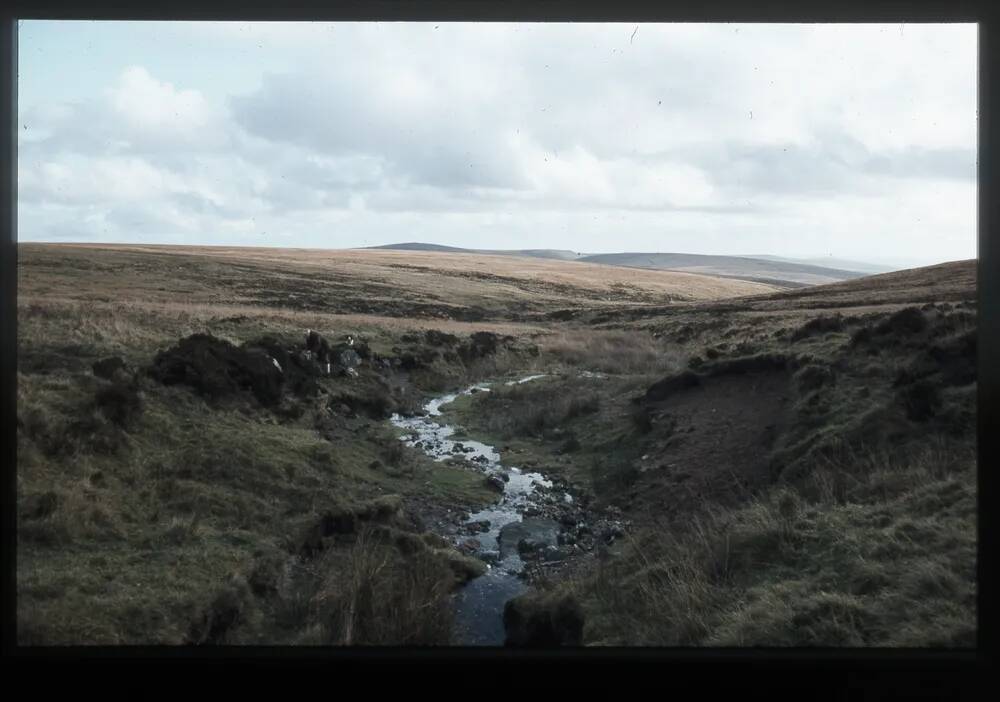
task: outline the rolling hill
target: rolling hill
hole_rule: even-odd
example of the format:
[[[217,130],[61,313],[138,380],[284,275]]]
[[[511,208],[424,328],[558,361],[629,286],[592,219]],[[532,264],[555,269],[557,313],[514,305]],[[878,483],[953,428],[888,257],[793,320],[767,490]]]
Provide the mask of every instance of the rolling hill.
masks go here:
[[[601,254],[587,254],[564,250],[542,249],[510,250],[480,250],[412,242],[371,247],[371,249],[509,256],[554,259],[631,268],[675,271],[758,282],[792,288],[838,282],[888,270],[865,264],[854,264],[857,269],[834,268],[773,256],[730,256],[672,253],[654,253],[632,252]]]

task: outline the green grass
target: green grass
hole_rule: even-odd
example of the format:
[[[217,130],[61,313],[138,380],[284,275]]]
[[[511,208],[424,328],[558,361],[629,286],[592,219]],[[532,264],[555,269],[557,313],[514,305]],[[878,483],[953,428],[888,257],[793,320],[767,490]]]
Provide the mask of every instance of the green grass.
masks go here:
[[[778,486],[733,512],[707,509],[685,529],[648,529],[633,535],[617,557],[602,565],[596,574],[563,585],[583,602],[589,618],[585,641],[592,644],[731,646],[974,646],[976,633],[975,528],[976,515],[975,456],[967,450],[950,448],[925,450],[904,460],[879,452],[846,463],[825,465],[800,487]]]
[[[219,609],[218,597],[242,602],[244,627],[292,640],[298,633],[248,621],[249,613],[270,611],[264,598],[233,594],[244,591],[234,585],[256,569],[263,554],[294,554],[303,528],[328,509],[347,509],[377,495],[395,494],[437,504],[475,507],[495,498],[475,470],[433,462],[417,450],[405,447],[389,425],[362,417],[335,417],[329,441],[312,425],[313,406],[298,420],[282,420],[245,396],[213,406],[184,387],[165,387],[141,377],[139,410],[124,419],[102,409],[96,400],[111,383],[94,377],[88,369],[51,366],[62,356],[25,348],[21,360],[37,371],[18,375],[18,636],[23,643],[70,644],[78,643],[115,644],[183,643],[206,612]],[[80,335],[95,360],[120,349],[89,327]],[[139,366],[150,359],[134,351],[126,359]],[[22,330],[39,333],[28,324]],[[134,337],[146,338],[141,328]]]
[[[385,422],[302,402],[300,415],[270,412],[243,396],[212,406],[186,389],[140,379],[137,390],[93,377],[91,363],[114,354],[139,369],[182,336],[207,331],[238,344],[267,334],[297,340],[305,327],[365,336],[372,349],[387,356],[414,350],[432,360],[403,379],[411,400],[476,382],[548,371],[553,377],[457,399],[444,414],[462,433],[500,448],[505,462],[559,475],[600,503],[617,502],[641,488],[649,499],[624,515],[637,526],[600,566],[553,587],[583,602],[586,644],[970,646],[975,636],[976,491],[972,445],[976,386],[966,378],[976,320],[968,305],[905,309],[934,291],[895,291],[885,306],[865,291],[848,299],[809,297],[703,305],[594,310],[596,325],[547,323],[529,342],[538,346],[461,364],[426,352],[404,305],[397,320],[356,316],[348,320],[306,308],[267,307],[264,298],[291,305],[287,292],[303,292],[302,281],[260,263],[245,269],[187,257],[181,282],[156,277],[162,256],[81,253],[36,257],[28,251],[19,307],[17,520],[18,641],[30,644],[245,643],[434,645],[448,641],[447,592],[479,568],[397,514],[382,525],[321,538],[319,553],[295,560],[324,517],[358,513],[382,503],[468,509],[496,499],[477,470],[459,462],[436,463],[398,440],[399,432]],[[630,402],[655,382],[689,367],[708,371],[770,354],[796,359],[790,374],[791,414],[773,449],[771,483],[731,500],[663,504],[668,485],[637,474],[642,454],[670,448],[672,423],[644,417]],[[390,390],[372,376],[329,388],[356,401],[390,402]],[[108,281],[146,295],[124,303]],[[465,324],[442,319],[443,327],[468,335]],[[169,302],[176,292],[190,293],[191,305]],[[583,369],[607,374],[603,379],[576,377]],[[681,466],[692,477],[701,466]]]

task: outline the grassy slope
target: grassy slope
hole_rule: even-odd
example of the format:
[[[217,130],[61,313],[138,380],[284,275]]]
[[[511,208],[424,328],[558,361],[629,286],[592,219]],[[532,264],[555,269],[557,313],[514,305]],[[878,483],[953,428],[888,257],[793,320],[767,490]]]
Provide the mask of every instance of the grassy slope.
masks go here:
[[[765,317],[753,309],[731,310],[719,328],[697,310],[653,321],[647,333],[632,331],[629,352],[597,345],[562,358],[567,379],[547,379],[470,397],[452,407],[450,415],[474,436],[486,436],[509,448],[511,459],[567,476],[599,503],[614,503],[635,524],[629,539],[596,569],[556,586],[556,594],[571,592],[583,602],[588,616],[585,641],[592,644],[972,646],[975,640],[975,376],[973,286],[944,288],[941,294],[955,303],[914,307],[932,294],[923,284],[904,288],[898,281],[920,282],[919,275],[909,272],[887,278],[896,304],[865,307],[861,298],[843,315],[843,298],[858,294],[847,285],[831,286],[830,310],[775,310]],[[789,397],[783,411],[771,418],[781,429],[759,471],[749,470],[750,446],[739,424],[752,424],[767,406],[745,383],[765,384],[770,377]],[[685,360],[704,377],[699,387],[671,392],[664,401],[635,403],[650,384],[655,357],[662,375],[676,375]],[[731,359],[768,358],[768,354],[789,358],[793,365],[779,372],[722,373]],[[729,428],[713,434],[686,423],[693,411],[726,413]],[[652,354],[642,365],[629,362],[639,348]],[[580,369],[606,373],[602,380],[579,378]],[[928,272],[955,280],[953,266]],[[872,290],[872,281],[858,281],[857,288]],[[730,452],[712,450],[735,441]]]
[[[348,274],[345,266],[304,264],[295,252],[255,252],[254,257],[32,246],[22,247],[19,309],[18,550],[19,637],[37,643],[183,641],[207,612],[242,611],[236,641],[440,641],[441,629],[404,616],[411,606],[441,619],[439,561],[403,562],[381,547],[345,542],[329,550],[278,597],[247,595],[247,585],[264,564],[279,562],[323,510],[354,508],[379,495],[397,494],[416,504],[467,506],[488,498],[477,476],[394,450],[384,423],[344,417],[329,443],[306,418],[284,422],[252,404],[213,408],[184,389],[144,384],[144,411],[123,431],[96,409],[92,361],[115,353],[137,367],[184,335],[207,330],[238,343],[267,333],[297,338],[304,327],[366,335],[379,353],[391,354],[408,330],[434,327],[460,335],[487,328],[537,342],[540,357],[503,359],[484,369],[442,368],[415,376],[425,389],[508,372],[540,370],[567,374],[461,401],[451,411],[474,434],[508,446],[522,464],[560,473],[601,500],[618,503],[637,524],[631,542],[592,576],[563,583],[586,603],[589,643],[968,643],[973,627],[974,481],[968,434],[945,439],[943,418],[919,425],[902,418],[892,377],[915,362],[922,341],[876,347],[874,355],[846,353],[853,334],[906,306],[942,298],[959,304],[952,310],[928,310],[932,330],[951,318],[945,340],[975,328],[963,301],[974,298],[974,281],[961,264],[871,278],[846,284],[722,303],[658,306],[625,289],[605,300],[592,287],[537,290],[483,277],[441,299],[457,277],[403,269],[405,277],[381,279],[381,307],[365,309],[386,262]],[[813,357],[815,366],[841,364],[837,382],[806,394],[794,378],[793,429],[782,446],[800,457],[866,428],[916,427],[928,439],[903,458],[871,447],[858,458],[821,451],[799,465],[806,473],[787,484],[734,489],[710,472],[642,469],[642,454],[669,455],[669,421],[645,429],[631,400],[659,378],[677,372],[696,356],[705,361],[764,352]],[[943,416],[962,426],[974,398],[967,386],[945,388]],[[809,320],[839,312],[848,320],[836,330],[791,339]],[[390,620],[362,616],[376,585],[395,608]],[[482,322],[441,317],[442,306],[452,309],[485,310]],[[576,306],[582,314],[566,323],[543,319],[548,311]],[[653,522],[666,505],[685,507],[671,520]],[[578,378],[581,369],[606,373],[605,379]],[[510,309],[529,310],[535,318],[524,322]],[[308,298],[317,279],[324,295]]]

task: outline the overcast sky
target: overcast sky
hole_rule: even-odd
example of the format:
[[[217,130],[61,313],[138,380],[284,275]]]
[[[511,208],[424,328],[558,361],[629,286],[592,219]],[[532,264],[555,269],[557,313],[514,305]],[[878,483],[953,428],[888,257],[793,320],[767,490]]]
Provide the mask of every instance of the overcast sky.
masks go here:
[[[976,25],[741,25],[365,23],[304,24],[73,22],[25,21],[19,33],[19,238],[23,241],[83,241],[345,248],[414,241],[478,248],[556,248],[587,252],[642,251],[836,257],[877,262],[925,263],[976,257]]]

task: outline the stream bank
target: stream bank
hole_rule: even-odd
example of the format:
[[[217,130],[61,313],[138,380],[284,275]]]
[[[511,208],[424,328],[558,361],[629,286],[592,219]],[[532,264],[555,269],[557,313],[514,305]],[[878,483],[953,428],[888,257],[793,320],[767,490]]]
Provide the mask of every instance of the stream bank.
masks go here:
[[[487,572],[472,580],[456,593],[453,600],[455,620],[454,643],[465,646],[501,646],[506,642],[503,614],[506,603],[526,591],[532,579],[543,573],[553,573],[582,558],[593,557],[594,553],[624,534],[623,525],[613,513],[599,517],[575,500],[568,486],[555,478],[505,463],[496,447],[470,439],[456,440],[456,427],[443,422],[441,408],[461,396],[490,391],[491,382],[473,384],[460,391],[437,396],[422,406],[423,414],[406,417],[394,413],[389,422],[406,433],[400,439],[439,462],[462,460],[481,473],[488,485],[499,494],[496,502],[475,512],[455,514],[435,520],[430,526],[435,532],[448,539],[461,551],[487,563]],[[544,374],[535,374],[503,382],[507,385],[531,382],[548,376]]]

